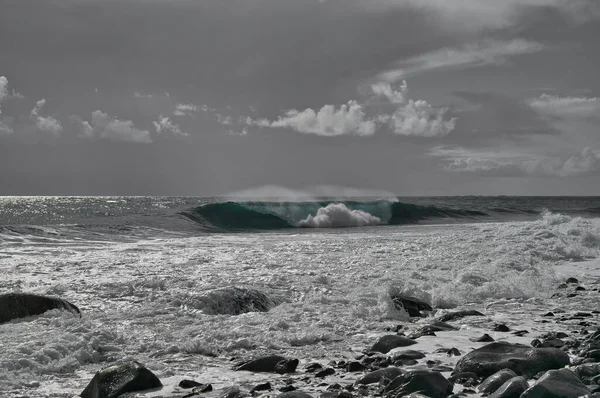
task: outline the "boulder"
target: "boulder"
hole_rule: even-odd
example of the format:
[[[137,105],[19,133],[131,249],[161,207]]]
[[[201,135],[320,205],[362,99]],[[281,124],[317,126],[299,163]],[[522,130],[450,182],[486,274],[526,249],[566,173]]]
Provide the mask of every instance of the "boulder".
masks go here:
[[[136,361],[131,361],[105,368],[98,372],[96,374],[81,394],[81,398],[115,398],[129,392],[135,392],[153,389],[162,387],[162,384],[156,375],[155,375],[142,364]]]
[[[591,384],[593,379],[600,375],[600,363],[585,363],[587,364],[582,364],[571,368],[570,370],[574,372],[582,381],[588,383],[586,384]]]
[[[433,398],[445,398],[452,394],[454,385],[445,378],[441,373],[424,370],[416,370],[397,377],[388,384],[384,390],[384,395],[391,398],[402,397],[412,393],[417,393]]]
[[[524,392],[521,396],[523,398],[575,398],[590,394],[590,390],[583,384],[573,372],[567,369],[560,369],[558,370],[551,370],[547,372],[531,387]]]
[[[518,377],[511,378],[498,388],[495,392],[490,395],[490,398],[519,398],[523,392],[527,390],[529,386],[525,378],[521,376],[516,376]]]
[[[454,372],[472,372],[476,374],[480,377],[487,377],[503,369],[511,369],[518,375],[532,376],[541,371],[562,368],[570,363],[569,356],[562,350],[555,348],[535,348],[519,344],[513,344],[505,342],[495,342],[486,345],[469,353],[461,358],[456,365]]]
[[[517,376],[515,372],[509,369],[503,369],[487,377],[477,388],[477,392],[483,393],[490,394],[494,392],[507,381]]]
[[[421,300],[414,297],[406,296],[397,294],[397,295],[390,296],[396,308],[400,309],[404,309],[411,317],[422,317],[421,311],[432,311],[433,309],[431,305]]]
[[[262,372],[279,373],[290,373],[294,372],[298,364],[298,359],[289,359],[282,356],[272,355],[258,358],[237,364],[233,368],[233,370],[240,371]]]
[[[22,318],[30,316],[43,314],[47,311],[55,309],[65,310],[80,316],[80,310],[73,304],[63,299],[33,294],[23,293],[9,293],[0,295],[0,324],[8,322],[14,319]]]
[[[275,398],[313,398],[312,396],[306,393],[301,391],[295,390],[296,391],[292,391],[284,392],[276,396]]]
[[[403,336],[395,335],[385,335],[378,339],[378,341],[371,347],[370,351],[374,352],[387,353],[395,348],[408,346],[418,343],[411,339],[407,338]]]
[[[383,378],[387,379],[392,380],[404,373],[400,368],[394,367],[389,367],[387,368],[381,369],[368,373],[356,382],[356,384],[368,385],[369,384],[377,383]]]

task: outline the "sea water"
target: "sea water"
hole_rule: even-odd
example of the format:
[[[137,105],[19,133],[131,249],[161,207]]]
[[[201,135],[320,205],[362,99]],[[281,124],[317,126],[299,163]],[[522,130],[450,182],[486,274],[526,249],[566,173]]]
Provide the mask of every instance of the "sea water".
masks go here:
[[[137,359],[158,375],[166,387],[147,395],[172,396],[180,379],[191,378],[222,388],[236,384],[249,389],[258,382],[278,380],[284,376],[230,371],[232,360],[272,353],[299,358],[302,366],[309,362],[355,358],[389,327],[410,322],[406,312],[395,308],[389,296],[400,292],[428,301],[439,311],[455,308],[472,308],[485,312],[486,318],[464,321],[459,332],[435,340],[422,337],[414,348],[432,354],[444,344],[467,351],[476,347],[469,339],[482,333],[486,324],[497,321],[533,331],[544,331],[544,324],[533,323],[532,318],[559,305],[565,308],[595,305],[576,298],[567,303],[551,297],[567,274],[592,282],[600,277],[596,261],[600,248],[600,198],[379,198],[279,200],[237,200],[219,198],[99,197],[6,198],[0,199],[0,293],[20,291],[59,296],[79,306],[82,318],[57,310],[0,325],[0,392],[2,396],[69,397],[80,393],[96,371],[120,360]],[[252,312],[234,315],[229,307],[228,294],[235,288],[251,289],[266,294],[272,307],[269,312]],[[316,386],[306,385],[304,391],[316,391]],[[442,358],[450,367],[455,359]],[[351,379],[335,379],[344,384]]]

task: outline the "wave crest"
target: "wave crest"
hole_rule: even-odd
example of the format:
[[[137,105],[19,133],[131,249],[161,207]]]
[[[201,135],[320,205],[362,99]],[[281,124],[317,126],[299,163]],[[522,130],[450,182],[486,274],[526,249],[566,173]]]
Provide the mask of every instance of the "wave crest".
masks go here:
[[[305,219],[297,223],[298,227],[319,228],[333,228],[377,225],[382,223],[381,219],[366,212],[361,210],[351,210],[342,203],[332,203],[325,207],[319,208],[315,216],[310,215]]]

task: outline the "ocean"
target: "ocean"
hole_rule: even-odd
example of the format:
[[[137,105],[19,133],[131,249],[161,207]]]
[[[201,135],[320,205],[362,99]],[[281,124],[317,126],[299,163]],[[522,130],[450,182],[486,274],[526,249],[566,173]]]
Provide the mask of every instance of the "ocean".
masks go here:
[[[302,364],[354,358],[387,330],[403,323],[408,328],[420,324],[395,307],[390,297],[399,292],[429,302],[437,313],[463,308],[478,309],[486,318],[463,321],[459,333],[425,337],[415,347],[451,368],[457,359],[434,353],[439,347],[453,346],[464,352],[476,346],[471,340],[496,321],[532,332],[528,337],[510,336],[510,341],[527,342],[550,326],[535,317],[557,307],[564,309],[598,306],[597,296],[556,297],[556,286],[569,275],[591,285],[600,279],[600,197],[387,197],[261,199],[173,197],[2,197],[0,205],[0,293],[27,292],[61,297],[80,307],[81,317],[59,310],[0,324],[0,395],[8,397],[69,397],[79,395],[97,370],[122,360],[137,359],[158,375],[165,388],[139,396],[183,396],[176,384],[185,377],[213,384],[216,396],[227,386],[237,385],[244,391],[261,382],[284,383],[286,376],[231,371],[232,361],[272,352],[298,358]],[[243,292],[260,296],[268,310],[244,312],[231,297]],[[326,387],[309,381],[301,389],[315,395]],[[353,382],[351,374],[331,378],[341,384]],[[509,338],[487,331],[497,339]],[[276,396],[275,390],[262,396]]]

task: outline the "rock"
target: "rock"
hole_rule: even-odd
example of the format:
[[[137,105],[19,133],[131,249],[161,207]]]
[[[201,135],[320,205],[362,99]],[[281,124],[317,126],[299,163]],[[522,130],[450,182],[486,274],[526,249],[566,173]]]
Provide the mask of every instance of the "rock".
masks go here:
[[[548,312],[544,314],[543,317],[553,317],[556,315],[552,312]]]
[[[596,377],[600,375],[600,363],[585,363],[587,364],[582,364],[571,368],[570,370],[574,372],[581,380],[587,384],[591,384],[592,380],[596,378]]]
[[[281,303],[258,290],[246,288],[231,287],[229,288],[218,289],[196,299],[195,307],[202,310],[206,313],[212,315],[224,314],[231,315],[237,315],[250,312],[266,312]]]
[[[252,388],[250,391],[251,394],[258,391],[268,391],[272,390],[272,387],[269,381],[265,383],[259,384]]]
[[[383,377],[390,380],[394,379],[403,373],[402,369],[395,367],[389,367],[387,368],[378,370],[368,373],[356,382],[356,384],[368,385],[369,384],[378,383]]]
[[[294,373],[299,363],[299,359],[287,359],[282,361],[281,361],[276,364],[274,369],[275,373],[281,374]]]
[[[577,279],[573,277],[569,277],[565,282],[565,283],[570,284],[577,284],[580,282]]]
[[[524,392],[521,396],[523,398],[574,398],[585,395],[590,393],[589,389],[578,379],[575,373],[567,369],[561,369],[557,370],[551,370],[547,372],[531,387]]]
[[[433,398],[445,398],[452,394],[454,385],[448,381],[441,373],[424,370],[415,370],[399,376],[390,382],[384,390],[384,394],[391,398],[401,397],[413,393],[417,393]]]
[[[288,359],[284,357],[276,355],[271,356],[267,356],[244,362],[234,366],[234,370],[238,371],[265,372],[278,373],[283,370],[287,370],[293,368],[292,373],[298,364],[298,359]]]
[[[322,378],[335,374],[335,370],[332,368],[326,368],[316,373],[315,376],[316,377]]]
[[[527,390],[529,386],[526,380],[521,375],[516,377],[512,378],[499,387],[495,392],[490,395],[490,398],[519,398],[523,392]]]
[[[213,389],[212,385],[210,384],[206,384],[199,386],[192,389],[192,392],[198,394],[207,392],[211,392]]]
[[[88,385],[81,394],[81,398],[113,398],[129,392],[143,391],[162,387],[162,384],[156,375],[155,375],[142,364],[136,361],[130,361],[105,368],[96,373]]]
[[[560,339],[556,338],[549,338],[542,341],[535,339],[531,342],[531,346],[538,348],[546,348],[550,347],[559,348],[563,347],[566,343]]]
[[[290,384],[279,389],[280,392],[286,392],[295,391],[296,389],[297,388]]]
[[[460,356],[461,354],[461,353],[457,348],[453,347],[446,352],[448,356]]]
[[[9,293],[0,295],[0,324],[8,322],[12,320],[42,314],[50,310],[56,309],[65,310],[81,316],[80,311],[74,304],[62,299],[39,295],[24,293]]]
[[[370,351],[383,353],[384,354],[395,348],[409,346],[417,343],[417,342],[408,338],[402,336],[394,335],[384,335],[371,347]]]
[[[346,369],[347,372],[359,372],[365,370],[366,368],[363,364],[357,361],[352,361],[347,364]]]
[[[493,327],[493,331],[500,332],[508,332],[510,331],[509,327],[504,324],[496,324],[494,328]]]
[[[475,310],[464,310],[462,311],[450,312],[443,315],[438,318],[437,319],[442,322],[447,322],[462,318],[468,316],[483,316],[485,315],[480,312]]]
[[[243,394],[238,386],[233,386],[226,388],[220,393],[219,398],[240,398],[244,396],[244,394]]]
[[[525,375],[530,376],[542,371],[564,367],[570,363],[569,357],[564,351],[554,348],[534,348],[519,344],[513,344],[505,342],[496,342],[486,345],[469,353],[461,358],[456,365],[454,372],[473,372],[482,377],[487,377],[500,370],[505,369],[511,369],[518,375]]]
[[[485,334],[479,338],[471,341],[478,342],[491,342],[495,341],[489,334]]]
[[[457,373],[452,375],[448,380],[453,383],[456,384],[456,383],[465,385],[465,383],[472,385],[477,383],[479,379],[475,373],[469,372],[460,372],[462,373]]]
[[[323,368],[323,367],[320,363],[312,362],[314,363],[307,364],[305,367],[305,371],[308,373],[312,373],[317,371]]]
[[[191,380],[184,379],[179,383],[179,387],[186,389],[189,389],[195,387],[201,386],[204,384]]]
[[[391,298],[395,305],[399,309],[403,309],[412,317],[421,317],[422,315],[420,311],[432,311],[433,309],[429,304],[423,301],[413,297],[405,296],[399,294],[391,296]]]
[[[297,390],[293,390],[295,391],[290,391],[282,393],[276,396],[275,398],[313,398],[312,396],[304,392]]]
[[[392,361],[407,359],[420,359],[425,358],[425,354],[419,351],[413,350],[406,350],[397,353],[392,357]]]
[[[521,337],[527,334],[529,334],[529,331],[527,330],[517,330],[519,331],[512,332],[512,334],[517,336]]]

